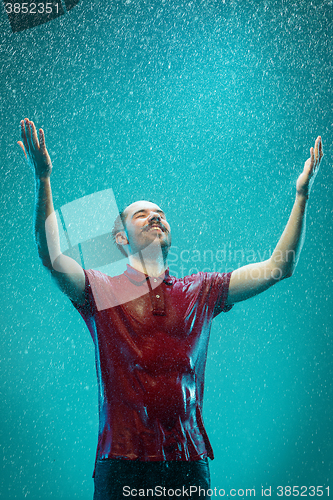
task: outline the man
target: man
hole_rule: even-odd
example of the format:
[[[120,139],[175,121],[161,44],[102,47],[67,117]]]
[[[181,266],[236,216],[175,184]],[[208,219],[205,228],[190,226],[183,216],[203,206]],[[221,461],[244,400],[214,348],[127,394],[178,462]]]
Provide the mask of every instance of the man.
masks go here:
[[[94,500],[118,499],[127,496],[141,496],[154,495],[204,498],[210,486],[208,460],[214,456],[202,420],[204,373],[209,335],[212,319],[221,312],[230,310],[233,304],[258,294],[284,278],[291,276],[296,265],[304,236],[306,203],[323,154],[321,137],[318,137],[296,185],[296,200],[286,227],[274,251],[268,260],[242,267],[230,273],[200,273],[180,279],[170,276],[167,265],[167,257],[171,242],[171,229],[164,213],[156,204],[142,200],[127,206],[115,223],[113,234],[116,243],[130,262],[124,274],[112,278],[98,271],[83,270],[77,262],[61,254],[50,184],[52,165],[45,144],[44,131],[39,129],[39,141],[34,123],[26,118],[21,124],[22,139],[19,143],[28,162],[32,166],[36,182],[35,233],[39,256],[61,290],[68,296],[87,324],[95,345],[96,365],[99,387],[99,435],[94,475],[95,483]]]

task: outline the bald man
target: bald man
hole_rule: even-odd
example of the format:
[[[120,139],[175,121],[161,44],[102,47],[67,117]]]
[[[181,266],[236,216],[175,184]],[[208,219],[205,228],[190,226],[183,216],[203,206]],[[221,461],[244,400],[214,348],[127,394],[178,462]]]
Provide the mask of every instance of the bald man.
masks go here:
[[[39,257],[60,289],[67,295],[86,323],[94,342],[99,392],[99,432],[94,475],[94,500],[121,499],[132,496],[149,496],[205,498],[210,487],[208,458],[213,459],[213,451],[203,424],[202,412],[205,368],[209,336],[213,318],[222,312],[228,312],[234,304],[259,294],[278,282],[292,275],[298,259],[304,237],[306,207],[312,185],[323,155],[321,136],[318,137],[296,185],[296,199],[285,229],[271,257],[264,261],[244,266],[230,273],[202,272],[179,279],[169,274],[167,258],[171,243],[171,229],[164,212],[157,204],[144,200],[138,201],[126,207],[115,222],[113,230],[114,242],[128,259],[127,270],[122,274],[113,278],[97,270],[84,270],[76,261],[61,253],[56,219],[53,206],[50,179],[52,164],[45,145],[44,131],[40,128],[38,137],[34,123],[26,119],[21,121],[21,140],[19,144],[34,173],[36,186],[35,233]]]

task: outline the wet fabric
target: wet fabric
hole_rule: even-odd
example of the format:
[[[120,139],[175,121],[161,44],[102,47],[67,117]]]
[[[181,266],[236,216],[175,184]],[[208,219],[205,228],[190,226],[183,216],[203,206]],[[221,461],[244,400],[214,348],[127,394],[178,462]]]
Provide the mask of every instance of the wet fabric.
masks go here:
[[[97,460],[94,482],[94,500],[123,500],[127,498],[152,496],[166,498],[179,498],[204,499],[210,497],[206,493],[210,486],[210,473],[207,459],[187,462],[181,461],[148,462],[114,459]]]
[[[81,307],[74,304],[87,324],[95,345],[96,365],[99,389],[99,433],[96,459],[111,458],[122,458],[147,461],[196,460],[206,457],[213,458],[213,452],[202,421],[202,408],[204,384],[204,372],[212,319],[219,313],[231,309],[225,306],[231,273],[200,273],[179,279],[169,275],[169,269],[158,278],[152,278],[127,265],[127,271],[120,276],[110,277],[99,271],[85,270],[86,284],[86,303]]]

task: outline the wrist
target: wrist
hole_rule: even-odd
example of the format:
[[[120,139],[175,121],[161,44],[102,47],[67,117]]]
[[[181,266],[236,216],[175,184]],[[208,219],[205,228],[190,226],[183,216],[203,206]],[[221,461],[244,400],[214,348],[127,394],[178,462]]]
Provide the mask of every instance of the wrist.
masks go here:
[[[45,175],[45,174],[41,176],[37,175],[35,175],[35,182],[38,184],[42,184],[49,183],[50,181],[50,175]]]
[[[304,192],[296,191],[296,200],[300,202],[305,203],[308,201],[309,197],[309,192]]]
[[[36,193],[40,192],[47,193],[45,192],[50,192],[51,188],[50,177],[43,177],[35,176],[35,189]]]

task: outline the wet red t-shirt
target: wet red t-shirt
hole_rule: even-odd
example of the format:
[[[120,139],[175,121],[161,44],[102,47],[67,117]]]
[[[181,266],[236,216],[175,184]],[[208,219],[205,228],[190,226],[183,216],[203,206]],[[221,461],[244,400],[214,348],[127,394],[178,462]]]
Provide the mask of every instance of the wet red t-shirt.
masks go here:
[[[202,422],[202,407],[206,358],[212,319],[218,314],[231,308],[225,306],[231,273],[202,272],[180,279],[170,276],[168,270],[158,278],[151,278],[128,265],[127,270],[120,276],[110,277],[99,271],[86,270],[86,303],[82,306],[74,305],[85,320],[94,341],[99,392],[99,434],[96,458],[118,458],[149,461],[180,460],[197,460],[208,456],[213,459],[213,452]]]

